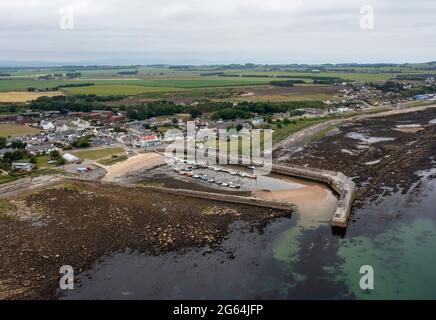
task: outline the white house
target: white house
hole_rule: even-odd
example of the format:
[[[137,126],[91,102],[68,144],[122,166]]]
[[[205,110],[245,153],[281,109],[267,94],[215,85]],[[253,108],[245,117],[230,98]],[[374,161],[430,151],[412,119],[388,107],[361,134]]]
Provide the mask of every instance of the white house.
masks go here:
[[[44,120],[42,120],[40,124],[43,130],[47,131],[52,130],[54,130],[56,128],[54,124],[50,121]]]
[[[71,123],[79,129],[89,129],[91,126],[90,122],[87,121],[82,119],[78,119],[74,121]]]

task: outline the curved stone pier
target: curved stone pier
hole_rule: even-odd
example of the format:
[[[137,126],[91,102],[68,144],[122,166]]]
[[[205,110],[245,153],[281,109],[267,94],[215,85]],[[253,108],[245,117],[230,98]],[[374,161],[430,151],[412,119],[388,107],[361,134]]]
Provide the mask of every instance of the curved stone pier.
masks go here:
[[[337,208],[334,213],[331,219],[331,227],[337,227],[346,228],[347,226],[353,203],[356,190],[356,186],[353,181],[342,173],[325,170],[296,166],[273,163],[272,172],[284,175],[320,182],[327,185],[335,191],[339,196]]]

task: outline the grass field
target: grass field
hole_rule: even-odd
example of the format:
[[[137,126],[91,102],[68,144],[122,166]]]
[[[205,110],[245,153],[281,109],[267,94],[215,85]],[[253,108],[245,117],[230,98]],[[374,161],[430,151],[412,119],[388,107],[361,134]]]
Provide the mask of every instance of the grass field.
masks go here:
[[[4,91],[25,90],[30,87],[39,88],[52,88],[61,85],[69,84],[94,83],[95,87],[84,87],[68,88],[68,90],[76,89],[79,90],[101,90],[100,86],[113,85],[130,87],[133,86],[153,87],[174,88],[195,88],[218,87],[238,86],[262,84],[268,83],[271,79],[243,78],[217,78],[202,78],[176,79],[162,78],[142,80],[116,79],[99,80],[95,79],[71,80],[21,80],[17,79],[5,80],[0,80],[0,91]]]
[[[179,88],[159,87],[149,87],[133,85],[96,85],[98,86],[82,87],[69,88],[65,91],[69,94],[94,94],[99,96],[116,95],[136,95],[146,93],[158,93],[171,92],[183,90]]]
[[[20,91],[18,92],[0,92],[0,102],[9,103],[11,103],[18,102],[16,103],[33,101],[42,96],[48,96],[50,97],[55,96],[62,95],[62,92],[26,92]]]
[[[317,101],[334,100],[335,94],[319,93],[292,93],[290,94],[278,94],[274,95],[254,96],[239,97],[231,100],[238,101],[243,101],[264,102],[269,102],[273,101],[275,102],[298,101]]]
[[[73,155],[81,159],[97,160],[100,159],[125,152],[124,148],[116,147],[115,148],[97,149],[78,151],[72,152]]]
[[[338,72],[318,72],[320,73],[312,72],[287,72],[283,71],[271,72],[252,71],[242,70],[234,70],[227,72],[227,74],[236,75],[261,75],[278,76],[282,76],[297,77],[294,79],[298,79],[298,77],[337,77],[346,80],[371,81],[379,81],[386,80],[390,79],[393,75],[392,73],[370,73]],[[299,80],[304,80],[303,78]]]
[[[128,159],[128,157],[124,156],[120,156],[120,157],[104,159],[102,160],[100,160],[97,162],[105,166],[110,166],[120,162],[122,162]]]
[[[275,144],[285,139],[290,135],[296,132],[316,124],[325,121],[330,120],[330,118],[326,117],[322,117],[324,118],[301,118],[287,125],[282,125],[282,128],[278,128],[275,124],[273,130],[274,130],[273,137],[273,144]]]
[[[36,134],[36,133],[40,132],[40,130],[35,128],[30,127],[21,125],[9,124],[1,124],[0,127],[0,136],[5,137],[17,137],[26,135],[31,134]]]

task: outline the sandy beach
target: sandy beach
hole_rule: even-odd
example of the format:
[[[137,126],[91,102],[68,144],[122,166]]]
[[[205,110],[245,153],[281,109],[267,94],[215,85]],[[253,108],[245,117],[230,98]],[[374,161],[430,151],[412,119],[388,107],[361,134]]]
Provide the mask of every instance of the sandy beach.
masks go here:
[[[114,181],[128,174],[138,171],[146,169],[150,169],[159,165],[164,164],[164,158],[162,154],[154,153],[149,153],[139,154],[119,163],[117,163],[111,166],[105,167],[107,174],[103,177],[102,181]]]

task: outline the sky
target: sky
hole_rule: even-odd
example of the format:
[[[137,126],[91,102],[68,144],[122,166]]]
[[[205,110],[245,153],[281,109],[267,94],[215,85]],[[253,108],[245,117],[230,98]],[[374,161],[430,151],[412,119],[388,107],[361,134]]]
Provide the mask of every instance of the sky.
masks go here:
[[[211,64],[244,63],[280,64],[303,63],[339,63],[424,62],[436,60],[436,0],[430,0],[103,0],[0,0],[0,62],[98,63],[105,64]]]

